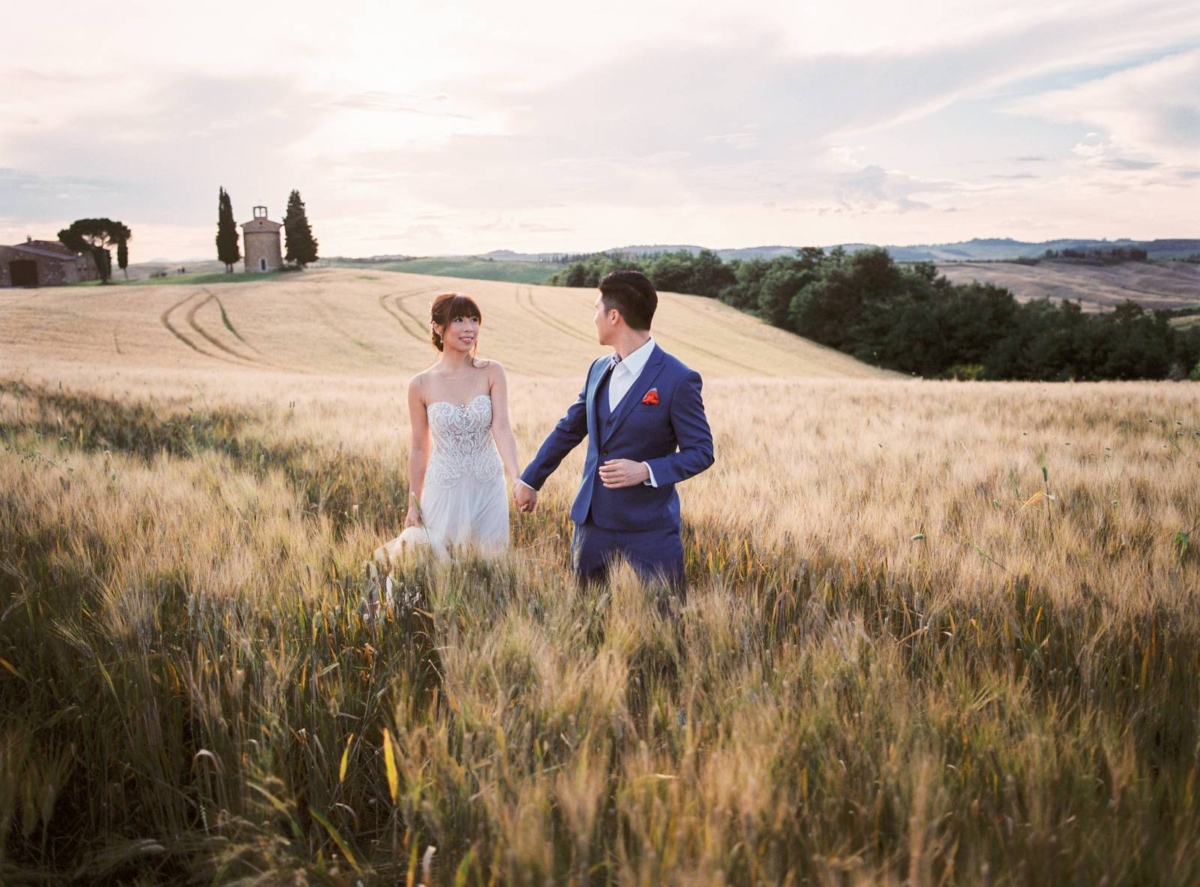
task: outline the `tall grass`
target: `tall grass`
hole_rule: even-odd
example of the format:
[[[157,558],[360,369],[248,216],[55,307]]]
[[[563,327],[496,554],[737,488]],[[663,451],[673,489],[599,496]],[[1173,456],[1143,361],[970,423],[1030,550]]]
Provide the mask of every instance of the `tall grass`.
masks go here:
[[[717,439],[718,466],[683,487],[689,596],[668,609],[625,568],[606,587],[577,592],[566,570],[574,460],[551,481],[534,516],[515,518],[515,549],[506,559],[409,564],[396,575],[398,605],[376,620],[365,619],[363,561],[402,521],[404,445],[362,401],[335,388],[299,406],[270,388],[124,398],[5,382],[0,399],[0,881],[105,883],[756,884],[1190,884],[1200,878],[1200,608],[1198,413],[1190,388],[1167,385],[1050,386],[726,381],[705,388]],[[527,453],[570,397],[569,384],[514,385],[514,414]]]

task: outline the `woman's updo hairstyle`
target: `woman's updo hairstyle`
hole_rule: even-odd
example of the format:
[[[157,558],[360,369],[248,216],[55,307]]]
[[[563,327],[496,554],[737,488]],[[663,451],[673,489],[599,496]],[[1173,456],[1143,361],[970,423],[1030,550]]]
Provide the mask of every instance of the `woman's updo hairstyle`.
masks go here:
[[[473,299],[465,294],[454,292],[448,292],[438,295],[431,304],[431,322],[445,329],[454,318],[459,317],[472,318],[481,324],[482,320],[480,309]],[[431,325],[431,339],[433,344],[439,352],[443,351],[443,339]]]

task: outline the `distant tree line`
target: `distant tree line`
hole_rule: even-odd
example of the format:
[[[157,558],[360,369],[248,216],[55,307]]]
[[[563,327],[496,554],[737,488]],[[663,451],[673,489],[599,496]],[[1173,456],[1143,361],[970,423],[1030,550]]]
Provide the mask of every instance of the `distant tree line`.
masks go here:
[[[1065,248],[1061,250],[1046,249],[1043,257],[1050,260],[1063,259],[1084,260],[1096,263],[1107,264],[1117,264],[1130,261],[1143,262],[1148,260],[1148,253],[1146,249],[1139,247],[1116,247],[1107,250],[1075,248]]]
[[[571,264],[585,262],[591,258],[593,254],[589,253],[580,253],[576,254],[560,254],[551,258],[552,262],[558,264]]]
[[[1020,304],[1008,289],[984,283],[952,284],[931,263],[897,264],[884,249],[865,249],[850,255],[841,249],[802,248],[793,256],[724,263],[713,251],[681,251],[634,259],[616,254],[594,254],[553,276],[551,284],[592,288],[611,269],[636,267],[645,272],[660,290],[710,296],[755,315],[772,324],[884,368],[925,377],[1000,380],[1084,380],[1200,378],[1200,325],[1181,330],[1171,325],[1169,312],[1148,312],[1132,300],[1107,313],[1086,314],[1078,303],[1043,299]]]

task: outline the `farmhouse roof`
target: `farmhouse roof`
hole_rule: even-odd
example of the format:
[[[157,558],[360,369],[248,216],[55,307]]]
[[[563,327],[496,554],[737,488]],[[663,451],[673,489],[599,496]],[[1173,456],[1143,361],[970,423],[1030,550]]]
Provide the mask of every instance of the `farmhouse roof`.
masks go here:
[[[74,256],[77,255],[60,241],[54,241],[38,240],[28,239],[25,245],[57,252],[66,255]]]
[[[9,249],[41,257],[65,261],[72,261],[76,260],[76,254],[60,243],[51,241],[39,241],[29,240],[24,243],[12,245]]]

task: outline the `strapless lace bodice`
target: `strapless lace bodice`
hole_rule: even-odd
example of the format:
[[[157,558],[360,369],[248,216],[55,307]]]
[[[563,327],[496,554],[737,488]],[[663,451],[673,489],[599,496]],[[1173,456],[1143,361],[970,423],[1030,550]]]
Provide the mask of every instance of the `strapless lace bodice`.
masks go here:
[[[476,481],[484,482],[503,475],[503,465],[491,433],[492,407],[490,395],[480,394],[464,406],[442,401],[427,404],[426,411],[433,444],[432,452],[426,474],[426,484],[446,487],[455,485],[464,477],[473,477]]]

